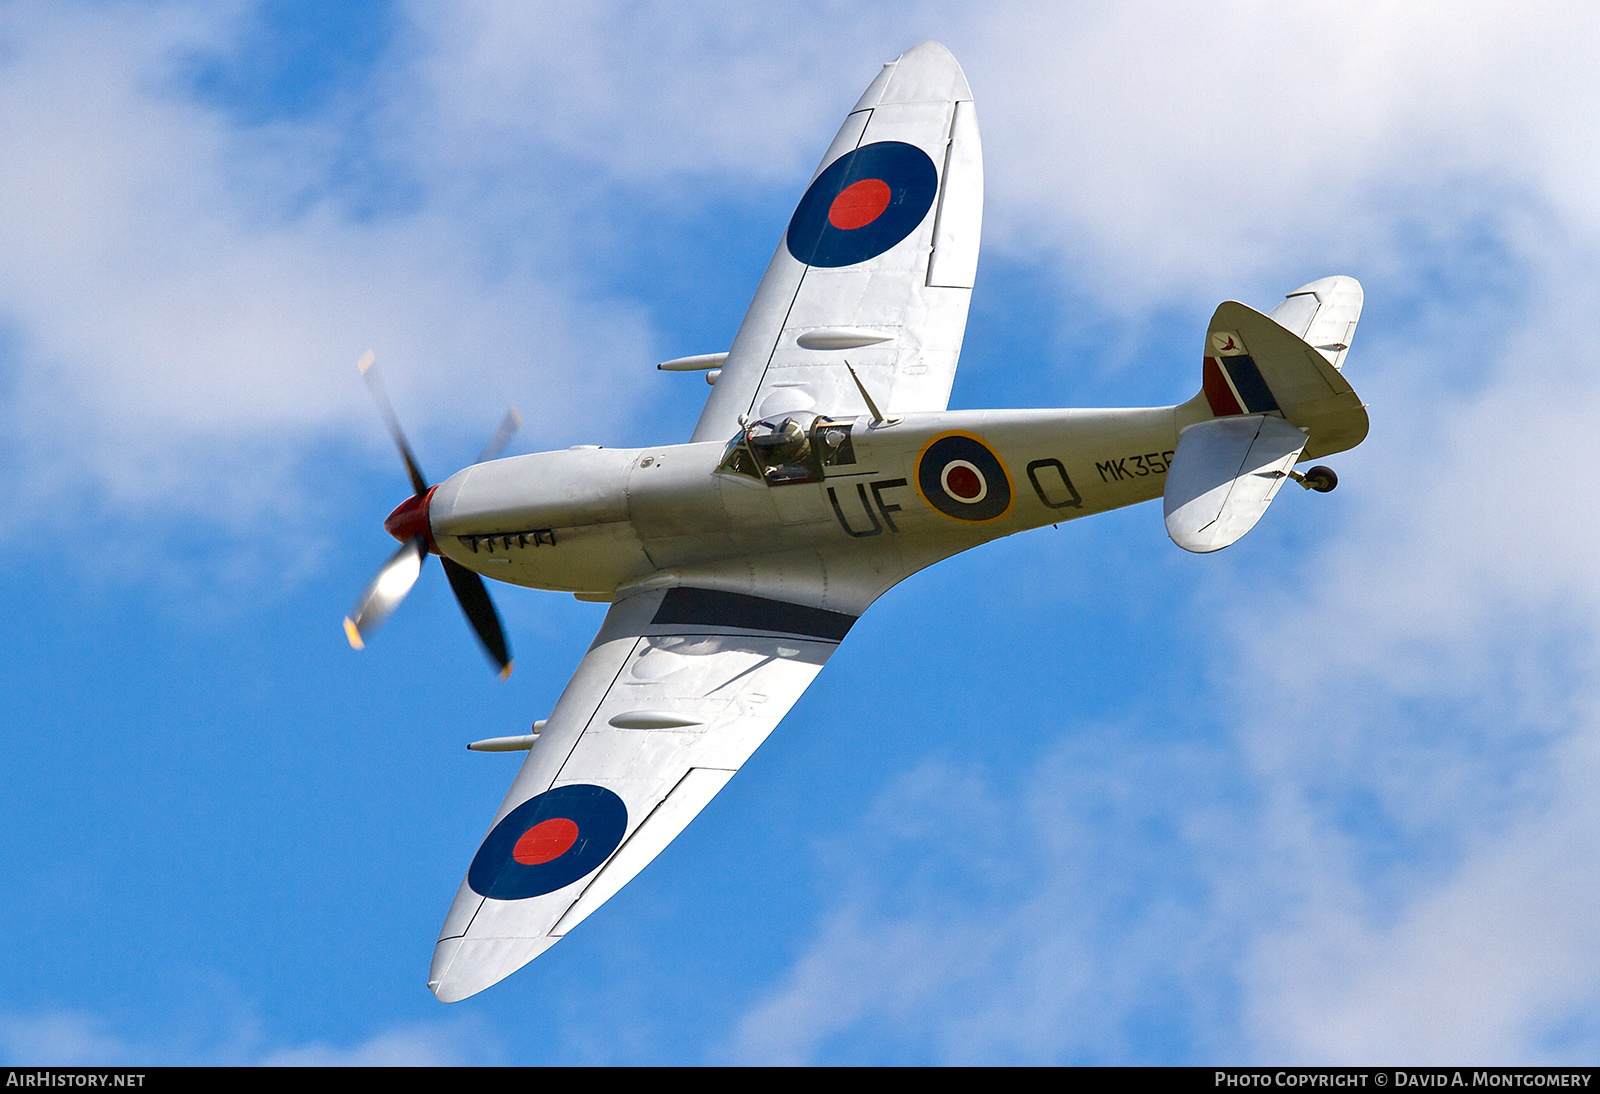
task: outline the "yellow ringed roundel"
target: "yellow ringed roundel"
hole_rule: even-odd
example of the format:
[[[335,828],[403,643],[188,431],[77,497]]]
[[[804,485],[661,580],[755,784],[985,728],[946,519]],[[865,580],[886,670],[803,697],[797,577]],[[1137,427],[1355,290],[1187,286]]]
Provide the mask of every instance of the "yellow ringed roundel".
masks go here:
[[[1014,501],[1013,481],[1003,462],[981,437],[962,431],[951,431],[934,436],[917,456],[915,480],[917,492],[927,504],[943,515],[965,523],[988,523],[1002,518],[1010,512]]]

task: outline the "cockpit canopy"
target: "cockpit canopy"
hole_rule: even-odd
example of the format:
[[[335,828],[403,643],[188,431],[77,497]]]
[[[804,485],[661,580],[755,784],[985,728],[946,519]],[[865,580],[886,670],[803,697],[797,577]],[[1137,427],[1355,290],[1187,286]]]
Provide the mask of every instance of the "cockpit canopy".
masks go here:
[[[756,478],[774,486],[821,481],[825,467],[855,464],[850,432],[855,419],[835,419],[813,414],[795,413],[761,420],[744,426],[730,441],[718,471]]]

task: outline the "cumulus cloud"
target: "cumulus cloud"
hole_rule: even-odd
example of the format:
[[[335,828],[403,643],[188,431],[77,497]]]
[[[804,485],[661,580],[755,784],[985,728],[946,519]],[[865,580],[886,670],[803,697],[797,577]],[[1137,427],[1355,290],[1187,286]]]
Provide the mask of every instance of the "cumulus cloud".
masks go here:
[[[462,1020],[406,1023],[381,1032],[350,1046],[341,1046],[319,1041],[294,1046],[270,1045],[252,1013],[235,1011],[222,1019],[211,1015],[200,1030],[171,1031],[154,1041],[112,1032],[104,1017],[83,1011],[62,1011],[30,1016],[0,1016],[0,1054],[13,1066],[201,1065],[322,1067],[343,1066],[392,1066],[421,1067],[500,1063],[503,1053],[474,1023]]]
[[[1470,400],[1449,401],[1419,437],[1382,444],[1383,465],[1419,469],[1372,499],[1349,538],[1320,552],[1305,601],[1281,605],[1274,626],[1239,628],[1255,662],[1271,672],[1267,704],[1241,721],[1242,741],[1269,800],[1262,843],[1288,901],[1284,921],[1264,926],[1243,969],[1254,996],[1247,1029],[1262,1045],[1288,1048],[1297,1058],[1570,1059],[1600,1042],[1591,1007],[1600,982],[1600,836],[1592,788],[1600,744],[1595,698],[1599,665],[1594,498],[1560,464],[1582,446],[1600,402],[1600,385],[1583,343],[1582,301],[1596,299],[1596,282],[1572,277],[1529,315],[1488,387]],[[1270,652],[1302,644],[1310,671],[1296,671]]]
[[[1276,510],[1255,533],[1281,542],[1243,565],[1220,555],[1203,591],[1168,576],[1169,590],[1191,603],[1169,622],[1208,646],[1213,693],[1194,697],[1185,739],[1173,744],[1167,721],[1107,727],[1061,718],[1053,751],[1021,772],[959,771],[948,763],[925,766],[890,789],[851,829],[885,833],[877,845],[825,863],[837,897],[793,964],[739,1024],[728,1049],[737,1059],[783,1061],[924,1057],[946,1062],[1283,1061],[1558,1062],[1589,1058],[1600,1041],[1600,819],[1592,789],[1600,761],[1600,606],[1593,497],[1564,468],[1600,410],[1600,381],[1584,359],[1582,310],[1600,286],[1565,275],[1540,293],[1475,391],[1414,384],[1463,345],[1416,347],[1367,380],[1387,422],[1360,461],[1346,459],[1345,503],[1309,537]]]
[[[370,1066],[431,1067],[498,1063],[501,1053],[491,1042],[466,1023],[414,1023],[378,1034],[354,1046],[343,1048],[318,1042],[299,1047],[278,1049],[265,1053],[256,1062],[264,1066],[320,1067],[337,1066],[365,1067]]]
[[[383,442],[351,365],[368,345],[389,363],[390,385],[416,432],[486,433],[506,403],[520,398],[559,422],[576,406],[601,431],[630,413],[627,399],[598,400],[599,378],[648,356],[648,330],[635,307],[569,283],[572,257],[557,240],[532,237],[508,248],[495,186],[464,195],[453,180],[470,166],[441,161],[436,149],[390,126],[366,147],[364,171],[406,181],[405,200],[372,201],[378,182],[343,178],[362,117],[385,103],[340,101],[308,117],[254,125],[205,100],[183,77],[202,58],[226,52],[242,29],[245,11],[176,5],[9,9],[0,64],[0,115],[11,138],[0,174],[0,308],[7,368],[5,419],[16,444],[11,460],[25,510],[173,513],[239,530],[259,531],[295,506],[274,501],[316,446],[342,442],[378,454]]]
[[[78,1012],[65,1011],[30,1017],[10,1017],[0,1021],[0,1043],[10,1064],[40,1064],[46,1062],[60,1066],[88,1066],[130,1059],[130,1047],[125,1041],[108,1031],[105,1023],[95,1016]]]
[[[1163,1034],[1199,1040],[1227,1004],[1224,975],[1235,943],[1207,870],[1232,822],[1218,807],[1230,781],[1214,754],[1142,745],[1133,725],[1092,725],[1070,735],[1024,772],[975,771],[953,759],[927,762],[898,780],[850,830],[876,833],[870,845],[854,840],[836,856],[840,900],[779,985],[740,1021],[727,1050],[736,1061],[771,1063],[927,1059],[944,1064],[1085,1062],[1146,1059]]]
[[[875,40],[896,41],[888,13],[792,4],[757,10],[731,3],[709,3],[688,12],[679,5],[515,3],[479,1],[451,10],[417,4],[410,12],[420,52],[416,89],[429,114],[421,123],[471,161],[498,164],[550,153],[610,181],[650,190],[736,171],[717,188],[736,192],[741,181],[778,180],[797,188],[814,165],[832,131],[875,71],[861,59],[889,60],[907,41],[880,58],[872,51]]]
[[[707,208],[774,185],[795,187],[872,67],[923,35],[945,37],[966,64],[978,94],[988,149],[990,251],[1062,262],[1063,282],[1103,307],[1137,315],[1222,294],[1272,293],[1339,264],[1382,267],[1400,217],[1458,217],[1440,191],[1491,183],[1588,231],[1593,228],[1590,53],[1587,13],[1374,4],[1290,11],[1246,2],[1201,10],[1155,4],[1102,9],[1006,4],[978,18],[956,5],[920,4],[868,11],[797,6],[757,17],[734,5],[585,7],[479,2],[446,13],[426,4],[400,10],[391,44],[362,78],[314,112],[266,122],[231,114],[184,80],[200,57],[226,63],[250,23],[250,6],[13,7],[5,17],[0,106],[10,139],[0,178],[6,417],[38,505],[78,493],[114,505],[176,505],[245,523],[307,449],[358,435],[375,455],[369,411],[347,364],[374,344],[416,429],[471,433],[514,398],[613,422],[633,412],[628,385],[605,380],[648,359],[652,332],[639,304],[599,288],[630,227],[618,207]]]
[[[1438,185],[1528,193],[1587,231],[1596,224],[1590,132],[1600,104],[1584,77],[1595,61],[1594,13],[1571,4],[1525,12],[1484,5],[1359,3],[1319,9],[1243,2],[1197,8],[1151,2],[1108,9],[1014,5],[984,18],[976,49],[964,53],[983,108],[996,242],[1008,248],[1058,247],[1090,266],[1085,292],[1100,284],[1105,303],[1131,293],[1136,305],[1226,290],[1283,291],[1293,286],[1260,281],[1288,261],[1384,262],[1397,216],[1448,219],[1459,210],[1438,200]]]
[[[653,333],[638,304],[602,290],[591,248],[614,255],[597,195],[693,209],[803,174],[875,64],[922,37],[942,37],[968,68],[986,135],[989,255],[1040,264],[1099,316],[1127,320],[1234,296],[1262,303],[1304,279],[1344,271],[1367,281],[1368,316],[1347,366],[1376,420],[1328,522],[1281,546],[1295,589],[1261,603],[1256,578],[1217,558],[1229,597],[1200,594],[1192,613],[1247,600],[1216,648],[1216,694],[1241,712],[1185,751],[1119,726],[1120,752],[1089,749],[1072,733],[1029,774],[972,779],[935,765],[887,792],[882,808],[961,828],[937,801],[959,798],[973,818],[1014,792],[1028,803],[1008,851],[971,827],[969,844],[989,850],[938,878],[909,876],[939,858],[915,826],[843,883],[814,941],[734,1035],[736,1056],[791,1061],[894,1043],[949,1060],[1139,1059],[1165,1014],[1182,1013],[1178,1043],[1233,1058],[1541,1058],[1593,1051],[1600,964],[1595,908],[1595,573],[1589,430],[1600,402],[1586,330],[1598,296],[1594,15],[1588,8],[1357,3],[1319,10],[1243,2],[1227,5],[1041,6],[783,9],[760,20],[735,7],[492,5],[404,9],[395,43],[358,86],[309,116],[258,124],[231,115],[180,79],[191,58],[228,53],[249,10],[176,5],[9,8],[0,25],[0,111],[10,143],[0,170],[0,398],[25,512],[182,511],[247,530],[316,446],[365,437],[370,460],[388,459],[349,364],[373,343],[413,429],[474,433],[532,390],[548,415],[627,416],[630,385],[610,380],[647,359]],[[123,1044],[90,1020],[58,1016],[12,1030],[87,1058]],[[1200,799],[1145,799],[1129,788],[1156,783],[1221,787]]]
[[[1185,753],[1132,728],[1127,752],[1068,763],[1070,742],[1025,779],[1028,802],[1057,804],[1141,765],[1160,771],[1150,801],[1102,812],[1096,834],[1135,864],[1155,860],[1193,885],[1134,884],[1128,903],[1111,897],[1130,869],[1079,846],[1058,854],[1057,826],[1024,826],[995,864],[1033,879],[1017,887],[967,879],[979,895],[936,910],[883,898],[867,871],[896,882],[938,852],[903,840],[838,879],[840,898],[796,963],[738,1028],[732,1049],[744,1058],[813,1059],[912,1045],[936,1059],[1049,1060],[1142,1058],[1331,1061],[1587,1059],[1600,1036],[1591,1014],[1600,988],[1600,842],[1591,790],[1598,752],[1595,503],[1584,476],[1600,388],[1585,330],[1600,294],[1588,133],[1597,99],[1584,85],[1594,39],[1582,10],[1543,9],[1533,19],[1486,8],[1342,7],[1336,14],[1242,4],[1200,11],[1162,6],[1038,15],[1007,8],[967,64],[984,108],[994,245],[1068,256],[1075,290],[1109,308],[1138,312],[1205,293],[1268,302],[1288,271],[1356,273],[1368,282],[1368,316],[1346,370],[1373,408],[1374,436],[1349,457],[1341,503],[1300,531],[1265,523],[1255,536],[1280,536],[1273,575],[1219,556],[1202,590],[1178,585],[1190,622],[1220,616],[1227,628],[1207,633],[1217,716],[1193,715],[1214,737]],[[1002,49],[1034,58],[986,82],[978,73]],[[1156,1014],[1170,1025],[1154,1046],[1139,1039]]]

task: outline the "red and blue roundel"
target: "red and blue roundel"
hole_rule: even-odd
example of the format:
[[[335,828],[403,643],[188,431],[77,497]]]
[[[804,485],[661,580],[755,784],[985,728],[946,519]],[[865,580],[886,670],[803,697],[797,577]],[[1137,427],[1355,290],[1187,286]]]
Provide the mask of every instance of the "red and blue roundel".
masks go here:
[[[966,433],[947,433],[932,439],[919,456],[917,466],[917,490],[928,504],[946,516],[967,522],[984,522],[997,519],[1010,511],[1013,494],[1009,475],[998,456],[979,438]]]
[[[867,144],[838,158],[814,180],[802,198],[791,221],[786,238],[790,255],[804,264],[830,268],[857,264],[883,253],[910,235],[928,214],[938,190],[937,169],[927,154],[914,145],[892,141]]]
[[[505,900],[521,899],[550,893],[582,878],[601,865],[620,843],[627,829],[627,808],[615,793],[598,785],[576,784],[556,787],[527,801],[510,812],[489,834],[473,859],[467,876],[470,887],[481,896]]]

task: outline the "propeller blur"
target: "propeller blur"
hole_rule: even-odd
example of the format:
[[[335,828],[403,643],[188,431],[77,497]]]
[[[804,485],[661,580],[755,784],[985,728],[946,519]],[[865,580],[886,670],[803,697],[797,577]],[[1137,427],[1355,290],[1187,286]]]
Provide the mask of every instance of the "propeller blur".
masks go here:
[[[410,591],[421,572],[422,563],[429,553],[438,554],[428,522],[428,504],[433,492],[422,473],[379,377],[373,351],[367,350],[357,365],[404,461],[415,494],[396,507],[384,521],[385,530],[401,542],[402,546],[379,570],[345,618],[344,629],[352,648],[363,649],[371,634],[381,626]],[[484,650],[504,681],[512,672],[512,661],[502,624],[480,576],[451,559],[440,558],[457,601]],[[479,458],[481,463],[496,458],[523,423],[519,411],[512,407]]]

